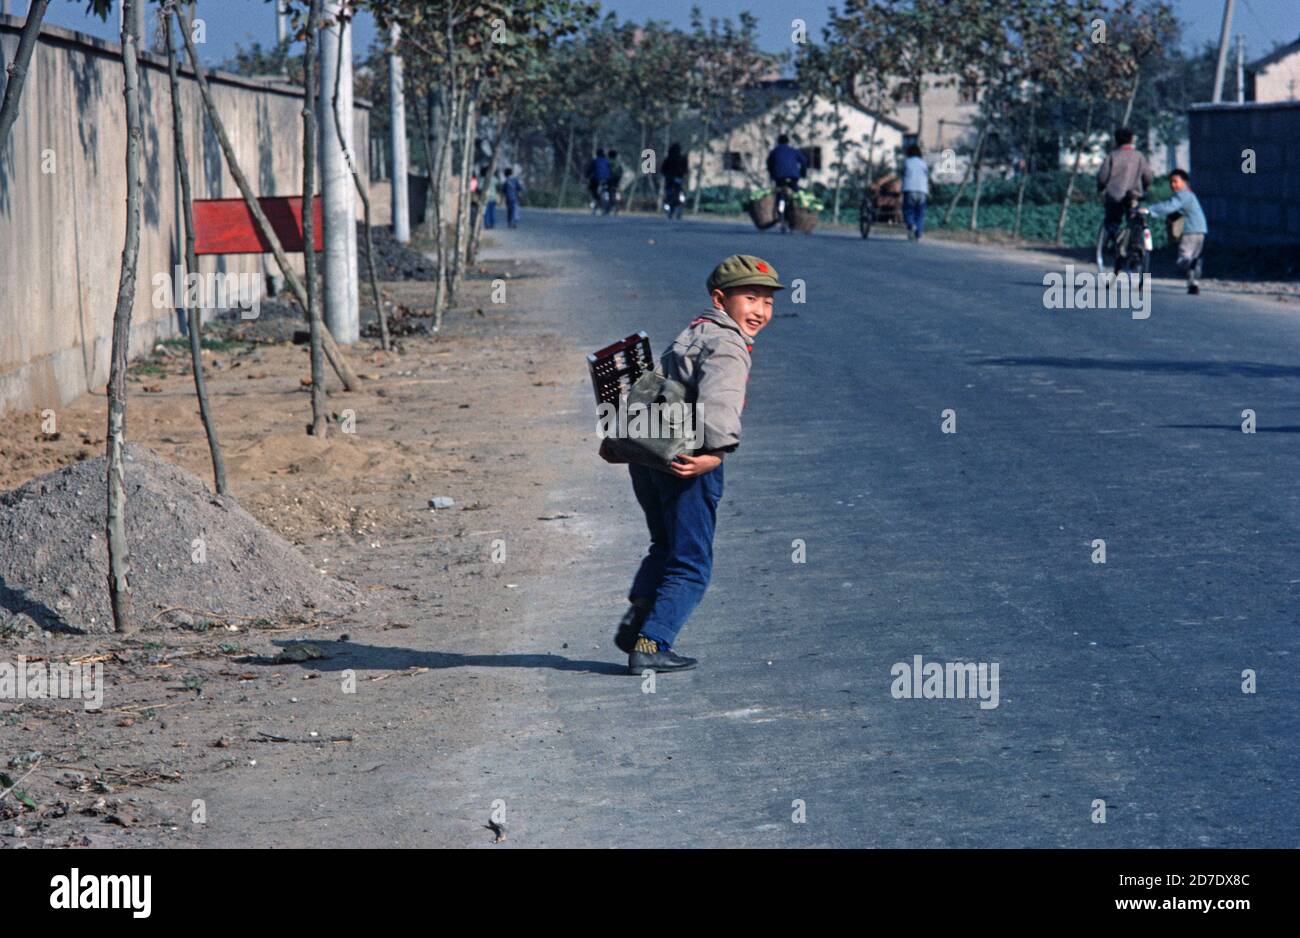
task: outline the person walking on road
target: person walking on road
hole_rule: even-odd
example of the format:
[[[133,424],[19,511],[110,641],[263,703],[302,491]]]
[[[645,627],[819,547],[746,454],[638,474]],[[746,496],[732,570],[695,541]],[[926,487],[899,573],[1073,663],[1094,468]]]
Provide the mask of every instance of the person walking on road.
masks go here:
[[[1153,182],[1153,173],[1145,156],[1134,147],[1132,130],[1126,127],[1116,128],[1114,136],[1116,147],[1104,158],[1097,175],[1097,188],[1103,195],[1104,213],[1104,224],[1109,237],[1115,237],[1124,221],[1127,202],[1133,193],[1140,199]]]
[[[1175,168],[1170,174],[1170,184],[1173,194],[1169,199],[1152,205],[1147,209],[1152,216],[1171,218],[1170,231],[1171,240],[1177,240],[1177,266],[1186,273],[1188,294],[1199,295],[1199,278],[1201,271],[1201,259],[1208,228],[1204,212],[1197,197],[1191,189],[1188,172]]]
[[[921,155],[920,147],[916,144],[910,144],[907,149],[903,166],[901,188],[903,203],[902,209],[909,240],[921,240],[924,230],[925,214],[929,191],[928,167]]]
[[[738,449],[741,433],[741,419],[754,337],[771,319],[774,294],[785,287],[770,264],[758,257],[733,254],[716,267],[706,282],[713,308],[693,320],[661,358],[659,368],[664,375],[685,385],[694,404],[694,423],[701,447],[692,454],[680,455],[669,467],[659,471],[636,463],[629,466],[633,490],[645,517],[652,541],[629,590],[629,609],[617,629],[614,644],[629,655],[629,674],[694,669],[698,660],[677,654],[672,648],[683,626],[704,595],[711,576],[716,511],[723,492],[723,456]],[[606,450],[606,439],[600,453],[609,462],[620,461]]]
[[[506,204],[507,214],[507,226],[512,229],[517,227],[519,205],[523,189],[522,184],[518,178],[514,176],[512,168],[505,168],[504,173],[504,178],[501,185],[503,198]]]

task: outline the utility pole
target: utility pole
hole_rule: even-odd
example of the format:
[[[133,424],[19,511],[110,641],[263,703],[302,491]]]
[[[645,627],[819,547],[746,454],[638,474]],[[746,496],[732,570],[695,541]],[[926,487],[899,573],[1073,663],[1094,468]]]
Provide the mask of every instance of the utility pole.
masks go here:
[[[340,144],[339,130],[350,152],[354,152],[352,137],[353,92],[352,83],[351,29],[337,19],[343,5],[341,0],[327,0],[325,7],[326,20],[320,32],[320,95],[318,105],[322,207],[324,226],[323,289],[323,312],[326,325],[339,344],[350,344],[360,339],[355,191],[346,156]],[[341,67],[338,110],[343,126],[336,131],[333,99],[337,73]]]
[[[1244,103],[1245,99],[1244,56],[1244,36],[1238,33],[1237,38],[1237,99],[1238,103]]]
[[[400,25],[395,23],[390,26],[388,59],[389,71],[391,177],[391,211],[394,236],[399,243],[408,243],[410,238],[407,183],[408,163],[402,58],[398,52],[400,37]]]
[[[288,13],[286,0],[277,0],[276,5],[277,33],[277,42],[280,47],[283,47],[288,39]]]
[[[1223,17],[1219,42],[1212,102],[1221,103],[1230,38],[1234,0],[1225,0]]]

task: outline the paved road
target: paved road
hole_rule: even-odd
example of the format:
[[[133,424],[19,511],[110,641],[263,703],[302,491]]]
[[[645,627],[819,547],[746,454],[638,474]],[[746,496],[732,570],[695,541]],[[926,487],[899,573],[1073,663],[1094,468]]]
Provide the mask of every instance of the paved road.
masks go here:
[[[1300,439],[1300,313],[1295,305],[1183,294],[1171,283],[1156,285],[1151,319],[1135,322],[1126,311],[1046,311],[1041,278],[1051,261],[939,243],[759,233],[743,225],[527,212],[524,229],[500,233],[501,255],[538,257],[570,271],[540,313],[590,348],[645,327],[658,353],[705,302],[703,282],[712,265],[730,252],[758,253],[806,285],[806,304],[784,302],[756,345],[741,451],[729,461],[713,586],[678,644],[703,662],[694,673],[661,677],[652,695],[634,678],[582,668],[547,671],[542,699],[517,703],[502,739],[523,728],[552,741],[529,750],[489,742],[472,754],[493,773],[464,797],[508,800],[514,843],[538,845],[737,846],[1299,846],[1296,665]],[[645,538],[624,472],[601,464],[592,454],[570,455],[572,482],[550,495],[581,544],[564,577],[523,585],[530,604],[519,637],[525,647],[620,661],[608,638]],[[921,654],[925,661],[998,664],[999,706],[982,710],[977,699],[893,699],[891,667]],[[556,415],[557,426],[588,420],[589,391],[575,384],[572,411]],[[1258,413],[1258,433],[1239,431],[1244,408]],[[1243,670],[1255,670],[1259,693],[1242,694]],[[956,411],[957,433],[941,433],[941,411]],[[1106,564],[1091,562],[1095,538],[1106,540]],[[806,564],[791,562],[795,538],[806,541]],[[1092,823],[1095,798],[1106,801],[1106,824]],[[806,804],[806,824],[791,823],[796,798]]]

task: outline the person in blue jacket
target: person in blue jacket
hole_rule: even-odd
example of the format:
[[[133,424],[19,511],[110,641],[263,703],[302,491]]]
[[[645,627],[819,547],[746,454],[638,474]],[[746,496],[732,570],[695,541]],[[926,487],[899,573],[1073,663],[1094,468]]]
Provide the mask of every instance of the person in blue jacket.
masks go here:
[[[504,171],[504,178],[501,184],[501,188],[507,211],[507,226],[512,229],[517,227],[519,206],[523,187],[519,179],[513,175],[513,169],[508,167]]]
[[[611,166],[603,148],[597,150],[595,156],[590,162],[587,169],[588,186],[593,210],[600,204],[600,189],[611,178]]]
[[[1200,294],[1198,281],[1201,270],[1201,258],[1208,229],[1206,218],[1198,199],[1191,189],[1188,172],[1175,168],[1170,174],[1170,184],[1174,194],[1168,199],[1150,206],[1148,210],[1152,216],[1161,217],[1177,213],[1181,214],[1183,219],[1182,233],[1178,240],[1177,266],[1186,272],[1189,295]]]
[[[784,185],[793,190],[798,188],[798,182],[805,174],[808,167],[808,157],[801,151],[789,145],[789,136],[782,133],[778,138],[777,144],[770,152],[767,158],[766,166],[775,188]]]

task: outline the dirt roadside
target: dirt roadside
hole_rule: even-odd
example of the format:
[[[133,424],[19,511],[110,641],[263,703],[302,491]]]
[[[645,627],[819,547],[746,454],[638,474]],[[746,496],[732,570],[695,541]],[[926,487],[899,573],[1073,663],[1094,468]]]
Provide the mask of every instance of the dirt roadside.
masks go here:
[[[570,403],[581,350],[529,321],[529,304],[555,272],[501,259],[484,261],[437,335],[406,334],[390,354],[363,340],[349,354],[365,385],[348,395],[331,383],[330,408],[355,412],[355,434],[334,432],[322,443],[304,435],[310,419],[306,348],[288,343],[221,342],[204,357],[232,492],[249,513],[293,543],[319,571],[357,585],[364,597],[351,614],[304,623],[228,621],[196,611],[186,626],[154,625],[128,640],[0,628],[0,662],[25,658],[103,666],[103,709],[87,710],[79,700],[0,700],[0,770],[17,786],[0,804],[0,845],[12,847],[208,845],[307,846],[418,842],[431,846],[483,840],[485,816],[463,812],[416,830],[395,821],[366,824],[367,781],[406,763],[415,747],[455,760],[483,736],[494,705],[535,693],[541,678],[529,667],[464,668],[478,656],[506,651],[516,580],[560,572],[568,537],[547,513],[549,419]],[[128,437],[210,482],[211,473],[184,352],[167,349],[133,369]],[[0,429],[0,490],[103,450],[104,397],[90,395],[57,410],[59,437],[42,434],[40,412],[11,414]],[[357,791],[356,810],[337,818],[303,808],[316,784]],[[427,282],[385,284],[386,295],[418,314],[432,292]],[[508,303],[491,303],[494,280],[506,281]],[[436,766],[409,765],[409,775],[423,780]],[[306,642],[311,649],[286,659],[285,646]],[[451,508],[430,510],[435,495],[455,500]]]

